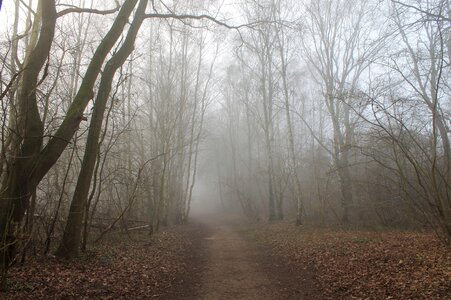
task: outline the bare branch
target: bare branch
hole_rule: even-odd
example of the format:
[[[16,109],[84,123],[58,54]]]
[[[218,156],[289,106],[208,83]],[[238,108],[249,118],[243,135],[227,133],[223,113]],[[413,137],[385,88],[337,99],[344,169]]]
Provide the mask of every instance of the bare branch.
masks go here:
[[[0,95],[0,100],[2,100],[6,95],[11,88],[14,83],[19,75],[25,70],[23,69],[22,69],[12,77],[10,81],[7,85],[5,89]]]
[[[203,19],[211,21],[221,26],[225,27],[229,29],[238,29],[246,27],[248,28],[252,28],[257,25],[263,23],[271,23],[273,22],[259,21],[253,22],[245,24],[235,25],[230,25],[224,22],[220,21],[213,17],[208,15],[203,14],[199,15],[183,14],[168,13],[170,14],[156,13],[152,13],[150,14],[146,14],[146,18],[150,18],[173,19],[184,20],[186,19],[203,20]]]
[[[58,11],[57,17],[61,17],[67,14],[72,13],[90,13],[102,15],[112,14],[118,11],[119,11],[120,5],[116,0],[116,7],[112,9],[108,10],[102,10],[86,8],[82,8],[71,5],[63,5],[69,7],[69,8],[63,10],[59,12]]]
[[[426,16],[430,17],[444,21],[451,22],[451,18],[445,16],[441,14],[436,14],[431,12],[420,8],[413,5],[407,4],[400,1],[395,0],[391,0],[393,3],[398,4],[407,8],[410,8],[415,10],[421,13],[426,15]]]
[[[24,2],[26,1],[20,0],[20,3],[26,7],[35,17],[36,13],[29,5],[26,5],[28,4]],[[0,2],[0,7],[1,5],[1,0]]]

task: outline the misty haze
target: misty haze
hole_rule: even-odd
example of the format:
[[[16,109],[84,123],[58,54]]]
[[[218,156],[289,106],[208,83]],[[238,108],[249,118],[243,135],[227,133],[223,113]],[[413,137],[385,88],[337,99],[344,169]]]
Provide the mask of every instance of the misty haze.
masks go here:
[[[447,299],[451,299],[451,0],[126,0],[104,1],[84,0],[0,0],[0,299]]]

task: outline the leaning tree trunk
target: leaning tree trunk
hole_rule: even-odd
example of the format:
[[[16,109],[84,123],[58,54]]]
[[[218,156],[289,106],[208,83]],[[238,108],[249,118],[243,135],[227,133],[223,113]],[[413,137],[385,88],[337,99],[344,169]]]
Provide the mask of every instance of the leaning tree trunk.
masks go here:
[[[73,258],[79,256],[79,248],[81,240],[83,217],[88,196],[97,155],[99,148],[99,140],[107,102],[108,101],[115,73],[121,67],[133,50],[137,34],[144,19],[145,9],[147,5],[147,0],[140,0],[136,13],[126,38],[120,49],[112,57],[107,63],[102,74],[98,92],[93,109],[93,113],[89,128],[85,152],[70,208],[69,214],[62,240],[57,251],[57,255],[66,258]]]

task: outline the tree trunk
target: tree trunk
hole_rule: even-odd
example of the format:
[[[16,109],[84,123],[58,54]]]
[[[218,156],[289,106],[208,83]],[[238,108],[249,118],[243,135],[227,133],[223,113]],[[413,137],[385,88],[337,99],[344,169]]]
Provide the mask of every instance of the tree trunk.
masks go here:
[[[18,128],[21,128],[21,145],[14,158],[13,164],[1,185],[0,204],[0,269],[2,273],[2,285],[6,285],[6,270],[15,252],[16,235],[32,195],[39,181],[31,175],[34,169],[34,162],[41,149],[44,129],[40,116],[36,96],[39,74],[49,54],[54,35],[57,15],[54,0],[42,0],[40,4],[42,9],[42,23],[39,38],[28,59],[25,64],[19,89],[18,100]]]
[[[73,258],[78,256],[82,230],[83,216],[88,196],[97,155],[99,148],[99,139],[107,103],[110,93],[114,76],[118,68],[122,65],[133,50],[136,37],[143,20],[147,4],[147,0],[140,0],[135,16],[124,42],[119,50],[112,57],[107,63],[102,74],[99,90],[96,98],[87,139],[86,147],[79,175],[71,204],[68,218],[61,243],[57,251],[57,255],[66,258]]]

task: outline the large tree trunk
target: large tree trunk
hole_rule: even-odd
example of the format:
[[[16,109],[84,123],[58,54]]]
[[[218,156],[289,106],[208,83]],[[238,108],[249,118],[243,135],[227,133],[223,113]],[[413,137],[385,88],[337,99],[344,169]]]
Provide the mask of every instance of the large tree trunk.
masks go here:
[[[342,224],[349,224],[349,217],[351,206],[353,202],[353,198],[351,180],[348,163],[348,158],[341,158],[337,166],[340,183],[341,192],[342,196],[342,207],[343,211],[342,218]],[[347,154],[342,154],[347,156]]]
[[[328,98],[326,103],[333,126],[333,138],[334,142],[333,147],[333,158],[335,167],[337,171],[340,183],[340,189],[342,197],[341,202],[343,211],[342,216],[342,223],[346,225],[349,223],[349,216],[353,199],[351,178],[349,170],[349,150],[351,138],[352,137],[351,126],[349,122],[349,108],[345,103],[343,106],[344,111],[343,116],[345,129],[343,130],[340,126],[339,114],[337,112],[342,104],[336,99],[334,97],[333,89],[331,88],[328,94]]]
[[[40,116],[37,101],[36,93],[39,75],[49,54],[54,35],[57,16],[54,0],[42,0],[40,4],[42,9],[42,22],[39,39],[26,62],[19,88],[18,101],[18,129],[22,129],[19,135],[21,146],[15,155],[13,163],[7,175],[1,185],[0,204],[0,268],[2,272],[6,269],[14,253],[14,246],[16,242],[16,232],[28,206],[29,200],[35,189],[38,182],[32,175],[34,168],[34,161],[41,150],[44,128]],[[2,278],[2,285],[6,283],[6,272]]]

